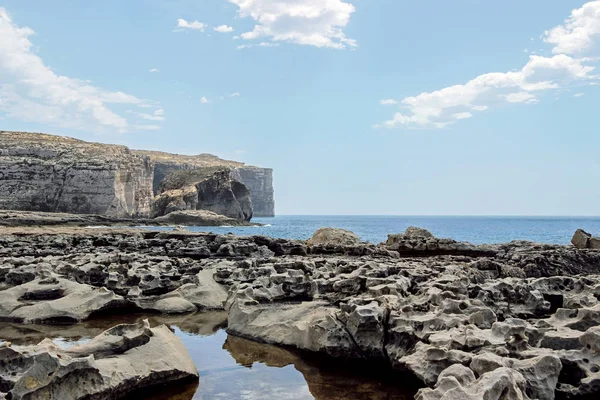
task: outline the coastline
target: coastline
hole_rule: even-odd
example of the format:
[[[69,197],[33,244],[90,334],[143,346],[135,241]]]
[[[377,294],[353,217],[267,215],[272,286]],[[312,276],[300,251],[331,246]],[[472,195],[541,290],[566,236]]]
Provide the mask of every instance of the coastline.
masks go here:
[[[257,341],[338,357],[380,362],[410,373],[432,389],[421,390],[418,399],[429,399],[441,390],[436,384],[449,374],[473,374],[473,379],[462,381],[460,387],[483,394],[482,381],[510,382],[512,390],[536,394],[539,399],[550,399],[550,394],[579,395],[595,393],[595,381],[600,377],[590,365],[600,365],[600,359],[590,341],[600,324],[600,303],[594,292],[600,285],[600,251],[567,246],[517,242],[494,245],[475,245],[437,238],[422,229],[391,236],[385,244],[361,243],[357,236],[336,231],[324,241],[307,242],[266,237],[139,229],[110,229],[60,226],[46,227],[0,227],[0,258],[3,262],[0,319],[14,323],[77,323],[99,314],[108,316],[121,313],[148,312],[168,315],[220,310],[228,312],[228,333]],[[480,369],[483,360],[496,366],[490,370]],[[530,376],[541,369],[546,371],[544,376]]]

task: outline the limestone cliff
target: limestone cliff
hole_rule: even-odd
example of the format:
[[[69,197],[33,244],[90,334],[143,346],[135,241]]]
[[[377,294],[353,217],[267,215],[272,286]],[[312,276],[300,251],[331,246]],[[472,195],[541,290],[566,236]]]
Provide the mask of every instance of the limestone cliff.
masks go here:
[[[274,217],[274,212],[275,206],[274,199],[273,176],[273,170],[268,168],[263,168],[248,166],[244,166],[233,169],[232,176],[237,180],[245,184],[251,192],[253,205],[254,215],[258,217]]]
[[[248,221],[253,217],[253,205],[250,192],[244,184],[232,178],[231,168],[221,167],[206,167],[190,170],[181,170],[172,172],[163,179],[159,186],[160,193],[155,198],[152,204],[151,217],[159,217],[176,211],[189,210],[206,210],[232,218]]]
[[[175,171],[182,170],[190,170],[214,167],[227,167],[231,169],[232,178],[244,184],[250,191],[252,198],[253,210],[253,215],[257,217],[270,217],[274,216],[274,204],[273,171],[272,169],[251,166],[247,166],[243,163],[221,159],[213,155],[207,154],[202,154],[194,156],[180,155],[154,151],[134,150],[133,152],[139,155],[145,156],[149,156],[155,165],[153,188],[155,196],[160,193],[160,184],[166,176]]]
[[[0,131],[0,209],[101,214],[119,217],[148,216],[150,209],[150,203],[152,198],[153,166],[149,157],[133,154],[127,147],[86,142],[70,138],[44,134]]]

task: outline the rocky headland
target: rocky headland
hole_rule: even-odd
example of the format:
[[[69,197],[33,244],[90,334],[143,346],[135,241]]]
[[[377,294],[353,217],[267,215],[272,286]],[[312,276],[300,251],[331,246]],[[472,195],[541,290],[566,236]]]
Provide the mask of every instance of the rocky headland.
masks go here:
[[[275,213],[274,191],[273,184],[273,170],[269,168],[263,168],[246,165],[240,162],[224,160],[210,154],[202,154],[194,156],[181,155],[155,151],[133,150],[134,154],[150,158],[154,165],[153,193],[158,196],[161,192],[161,183],[164,178],[177,171],[209,170],[213,168],[229,169],[230,173],[230,178],[244,184],[251,193],[253,205],[253,215],[257,217],[273,217]]]
[[[254,216],[274,216],[272,170],[250,166],[238,162],[225,160],[209,154],[189,156],[149,151],[131,150],[127,147],[87,142],[66,137],[34,133],[0,131],[0,210],[80,214],[94,214],[111,219],[146,219],[164,216],[174,211],[207,211],[243,221],[248,221]]]
[[[243,237],[203,233],[89,229],[60,227],[48,228],[0,227],[0,320],[16,324],[75,324],[98,316],[139,312],[172,315],[219,309],[227,313],[227,329],[230,334],[252,340],[324,354],[337,358],[369,361],[411,375],[424,384],[416,399],[546,399],[597,398],[600,392],[600,250],[517,241],[498,245],[475,245],[437,238],[424,230],[413,228],[378,245],[360,242],[352,233],[325,229],[307,242],[256,236]],[[35,351],[46,352],[42,342]]]

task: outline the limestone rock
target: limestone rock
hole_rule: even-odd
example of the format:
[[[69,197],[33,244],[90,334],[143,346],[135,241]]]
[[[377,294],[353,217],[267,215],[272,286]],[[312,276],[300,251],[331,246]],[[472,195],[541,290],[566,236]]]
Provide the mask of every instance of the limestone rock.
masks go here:
[[[500,392],[511,398],[535,398],[542,400],[598,395],[600,385],[599,329],[600,323],[600,252],[591,249],[581,250],[571,246],[548,245],[519,241],[496,245],[476,246],[434,238],[407,238],[393,245],[413,246],[416,256],[401,257],[387,246],[362,243],[351,245],[308,245],[304,242],[258,236],[241,237],[208,233],[112,229],[50,228],[0,228],[0,318],[31,322],[35,316],[47,316],[42,322],[75,322],[101,312],[155,311],[171,318],[192,318],[193,311],[213,308],[229,310],[228,332],[245,338],[343,357],[381,362],[413,375],[432,388],[420,394],[426,398],[497,398]],[[133,343],[144,336],[133,335]]]
[[[119,398],[138,390],[155,385],[166,384],[188,379],[198,379],[198,372],[180,340],[165,325],[151,329],[147,321],[139,325],[120,325],[112,328],[93,339],[88,343],[65,350],[58,347],[47,339],[34,346],[10,346],[5,343],[0,345],[0,363],[6,367],[0,368],[0,378],[3,383],[1,390],[10,399],[47,399]]]
[[[529,400],[530,398],[525,392],[525,378],[517,372],[508,368],[503,367],[484,374],[474,382],[471,380],[466,367],[461,368],[457,368],[453,366],[444,371],[440,375],[440,379],[436,384],[436,389],[423,389],[418,392],[415,398],[417,400],[479,400],[483,399],[490,400]]]
[[[153,189],[155,195],[160,194],[160,184],[166,176],[175,171],[201,169],[213,167],[226,167],[231,169],[231,175],[233,179],[242,183],[250,190],[253,204],[253,216],[258,217],[270,217],[274,216],[274,204],[273,171],[272,169],[244,165],[244,163],[221,159],[215,156],[208,154],[203,154],[190,156],[153,151],[135,150],[134,153],[144,156],[148,156],[155,164]]]
[[[296,347],[300,349],[326,353],[335,356],[342,356],[351,357],[360,354],[348,332],[337,318],[337,310],[322,302],[307,302],[296,305],[249,305],[236,301],[230,308],[228,318],[228,332],[245,338],[258,338],[267,343],[274,343]]]
[[[150,202],[153,196],[152,190],[153,166],[149,158],[134,155],[127,147],[86,142],[65,137],[22,132],[10,132],[0,131],[0,209],[91,214],[103,214],[116,217],[128,217],[147,216],[150,211]]]
[[[592,236],[588,233],[581,229],[578,229],[575,233],[571,241],[572,244],[576,247],[582,249],[584,249],[589,247],[589,242]]]
[[[227,217],[210,211],[202,210],[187,210],[183,211],[173,211],[166,215],[154,219],[157,222],[170,225],[174,225],[179,224],[189,226],[257,226],[260,224],[255,224],[242,220]]]
[[[571,241],[574,246],[580,249],[593,249],[597,250],[600,249],[600,237],[593,237],[592,235],[581,229],[578,229],[575,233]]]
[[[247,187],[242,183],[231,178],[231,170],[217,167],[216,168],[175,171],[163,179],[160,186],[161,193],[153,200],[151,216],[156,217],[165,215],[175,211],[188,210],[207,210],[230,218],[247,221],[251,220],[253,213],[251,196]]]
[[[254,217],[275,217],[275,207],[273,181],[273,170],[269,168],[261,168],[257,167],[244,166],[232,169],[232,177],[236,180],[243,183],[251,192]]]
[[[308,241],[309,245],[327,244],[342,245],[355,245],[360,243],[360,239],[357,235],[350,231],[342,229],[336,228],[319,228]]]

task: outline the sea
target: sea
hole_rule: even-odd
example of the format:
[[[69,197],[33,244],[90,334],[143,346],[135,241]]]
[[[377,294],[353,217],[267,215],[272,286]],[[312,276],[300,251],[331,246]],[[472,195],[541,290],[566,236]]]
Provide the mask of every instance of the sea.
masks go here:
[[[427,229],[437,237],[470,242],[474,244],[493,243],[503,243],[515,240],[523,240],[551,244],[568,244],[576,230],[580,228],[592,233],[600,234],[600,217],[488,216],[304,216],[285,215],[272,218],[255,218],[251,221],[264,225],[256,227],[188,227],[192,231],[224,234],[229,232],[239,235],[263,235],[271,237],[304,240],[310,238],[317,229],[324,227],[343,228],[356,233],[364,242],[379,243],[385,241],[388,234],[402,233],[409,225]]]

